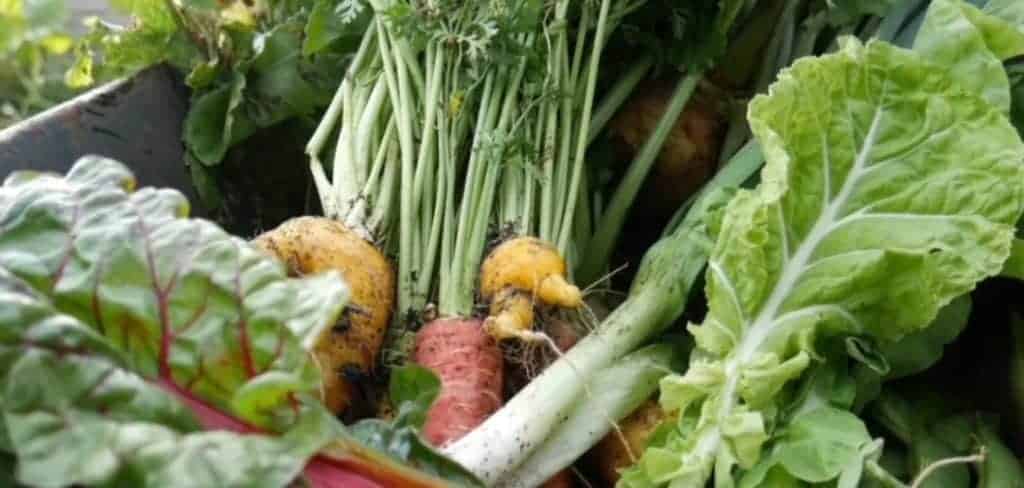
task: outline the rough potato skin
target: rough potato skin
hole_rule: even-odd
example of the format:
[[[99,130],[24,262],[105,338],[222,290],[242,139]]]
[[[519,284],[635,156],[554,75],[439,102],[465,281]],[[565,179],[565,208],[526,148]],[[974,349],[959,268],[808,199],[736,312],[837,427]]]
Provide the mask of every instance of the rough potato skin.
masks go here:
[[[665,417],[665,413],[656,401],[649,400],[620,422],[620,427],[630,449],[635,456],[639,456],[644,450],[649,436]],[[599,473],[609,486],[614,486],[620,477],[619,471],[632,465],[629,454],[617,433],[613,431],[607,434],[591,451],[594,458],[594,464]]]
[[[481,423],[502,405],[503,361],[502,351],[494,339],[483,331],[481,321],[476,319],[442,318],[431,322],[418,331],[414,352],[414,361],[437,374],[441,382],[441,391],[428,413],[422,432],[425,439],[435,446],[442,446],[463,436]]]
[[[650,191],[643,192],[642,196],[654,208],[673,211],[690,195],[696,191],[716,170],[724,123],[722,116],[706,95],[698,91],[689,101],[667,137],[648,180]],[[609,123],[609,131],[621,140],[633,154],[637,153],[653,132],[672,95],[674,84],[650,80],[643,83]]]
[[[371,373],[382,344],[392,311],[395,291],[395,277],[393,265],[375,246],[347,228],[341,223],[328,218],[305,216],[288,220],[276,228],[257,237],[253,242],[256,246],[284,261],[293,275],[306,275],[335,270],[341,274],[350,288],[351,297],[342,322],[324,332],[314,349],[314,355],[323,372],[323,402],[332,411],[340,414],[351,406],[358,389],[353,381]]]

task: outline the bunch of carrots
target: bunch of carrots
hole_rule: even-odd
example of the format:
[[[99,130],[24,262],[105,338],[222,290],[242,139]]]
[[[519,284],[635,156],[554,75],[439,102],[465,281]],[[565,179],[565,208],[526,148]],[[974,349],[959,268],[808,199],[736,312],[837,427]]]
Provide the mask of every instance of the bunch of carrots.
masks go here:
[[[433,371],[443,384],[420,434],[487,484],[510,486],[572,486],[574,464],[589,451],[599,479],[616,484],[622,469],[636,462],[652,432],[667,416],[655,400],[658,381],[680,355],[644,346],[679,318],[703,261],[684,254],[710,244],[678,245],[698,238],[706,208],[722,203],[714,189],[740,185],[752,178],[763,161],[744,118],[748,97],[765,89],[779,70],[843,33],[845,27],[808,33],[794,43],[795,3],[781,0],[700,2],[682,7],[655,0],[469,2],[369,0],[373,17],[333,99],[307,147],[311,173],[325,216],[299,217],[257,237],[255,243],[300,275],[339,270],[353,291],[345,321],[319,343],[314,354],[323,374],[323,400],[336,414],[388,416],[388,398],[365,393],[390,367],[412,361]],[[619,246],[621,235],[654,226],[665,235],[640,235],[630,241],[640,249]],[[602,380],[622,390],[620,395],[600,395]],[[627,295],[613,289],[631,276],[634,282]],[[857,21],[876,18],[876,12],[863,12]]]
[[[328,109],[307,146],[311,171],[325,216],[297,217],[253,239],[257,246],[284,261],[296,276],[339,270],[353,292],[344,322],[318,343],[314,354],[323,374],[323,400],[333,411],[350,419],[369,414],[388,416],[388,399],[365,393],[390,366],[412,361],[438,375],[443,385],[422,429],[422,436],[441,450],[454,448],[549,364],[562,358],[579,384],[586,383],[587,367],[564,357],[622,299],[609,291],[615,268],[633,275],[628,256],[611,255],[631,211],[650,214],[664,226],[674,210],[715,173],[735,88],[721,88],[704,74],[712,58],[679,60],[625,57],[629,27],[650,26],[665,31],[664,19],[652,19],[644,2],[559,0],[550,6],[528,1],[501,4],[370,1],[374,15]],[[660,411],[650,399],[655,381],[647,380],[628,403],[593,419],[596,438],[576,448],[575,459],[620,422],[596,450],[608,484],[637,456]],[[693,13],[693,25],[713,19],[722,37],[738,6]],[[571,463],[538,472],[550,486],[572,486]],[[633,162],[601,168],[588,161],[614,154]],[[499,442],[522,443],[524,453],[534,440],[504,438]],[[637,198],[645,188],[662,196],[654,199]],[[622,421],[642,400],[647,406]]]

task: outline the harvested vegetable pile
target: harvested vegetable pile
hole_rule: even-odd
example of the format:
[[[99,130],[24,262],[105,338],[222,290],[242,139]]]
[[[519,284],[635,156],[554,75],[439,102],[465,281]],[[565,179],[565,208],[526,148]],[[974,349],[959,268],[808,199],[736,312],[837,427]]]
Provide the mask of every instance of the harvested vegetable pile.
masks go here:
[[[1024,241],[1017,237],[1024,209],[1024,2],[1013,0],[802,0],[467,2],[404,0],[167,4],[151,12],[136,4],[141,23],[121,33],[100,27],[81,45],[77,74],[86,76],[93,58],[140,51],[123,39],[165,46],[144,61],[164,59],[187,71],[195,102],[183,132],[191,163],[214,169],[232,145],[285,119],[318,116],[305,147],[310,186],[323,215],[296,215],[275,227],[235,238],[210,222],[187,218],[188,204],[176,191],[135,187],[132,177],[118,161],[84,157],[64,176],[16,172],[0,188],[0,454],[10,484],[33,486],[189,486],[802,487],[967,488],[1024,487],[1024,321],[1018,299],[1024,274]],[[203,169],[196,175],[214,183],[219,173]]]

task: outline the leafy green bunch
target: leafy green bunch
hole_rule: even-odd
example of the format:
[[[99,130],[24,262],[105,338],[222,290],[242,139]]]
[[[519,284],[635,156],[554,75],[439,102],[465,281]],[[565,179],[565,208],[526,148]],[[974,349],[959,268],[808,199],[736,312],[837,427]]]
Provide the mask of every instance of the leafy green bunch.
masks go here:
[[[181,72],[193,95],[183,132],[191,172],[202,196],[215,207],[219,200],[215,179],[216,169],[229,149],[260,130],[290,119],[311,120],[329,101],[331,93],[343,74],[348,57],[366,26],[368,10],[357,0],[248,0],[226,1],[114,0],[115,7],[133,16],[132,26],[114,26],[95,18],[87,19],[89,31],[75,47],[77,60],[66,75],[70,86],[83,87],[108,79],[127,75],[158,63],[166,63]]]
[[[662,379],[660,402],[676,419],[649,447],[638,465],[624,475],[625,486],[702,487],[712,478],[718,486],[759,486],[769,479],[784,486],[826,482],[855,487],[865,475],[864,464],[879,452],[861,420],[850,411],[861,389],[845,370],[847,357],[885,377],[895,365],[904,372],[923,366],[904,364],[908,360],[933,361],[928,354],[909,355],[950,332],[939,313],[985,278],[998,274],[1010,253],[1015,227],[1024,207],[1021,166],[1024,145],[1010,121],[1010,83],[1002,61],[1024,53],[1024,32],[1000,17],[956,0],[933,1],[910,50],[881,41],[842,38],[836,53],[800,59],[782,72],[767,93],[752,100],[747,117],[767,162],[757,189],[739,192],[725,209],[708,262],[706,293],[710,310],[702,323],[688,326],[698,345],[687,372]],[[828,382],[822,372],[838,367]]]

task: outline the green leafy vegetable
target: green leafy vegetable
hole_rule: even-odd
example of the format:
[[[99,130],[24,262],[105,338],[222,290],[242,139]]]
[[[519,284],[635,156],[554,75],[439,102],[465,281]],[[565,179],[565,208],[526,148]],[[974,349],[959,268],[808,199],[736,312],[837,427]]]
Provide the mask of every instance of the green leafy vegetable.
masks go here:
[[[188,207],[181,193],[148,188],[134,191],[134,178],[119,162],[90,156],[77,162],[65,177],[31,172],[15,172],[0,188],[0,366],[0,450],[17,456],[17,481],[34,486],[63,486],[79,483],[102,486],[212,486],[284,486],[304,471],[313,484],[353,482],[361,473],[389,483],[437,486],[438,480],[399,464],[374,449],[359,443],[316,401],[320,375],[308,352],[313,340],[339,319],[348,291],[335,272],[296,280],[287,277],[284,266],[210,223],[186,218]],[[434,453],[415,451],[399,458],[445,476],[457,474],[451,463]],[[424,387],[430,381],[421,379],[405,390]]]
[[[278,487],[295,478],[307,461],[326,440],[319,425],[298,426],[283,438],[218,431],[202,432],[190,412],[164,390],[125,370],[107,340],[80,322],[54,310],[44,297],[31,292],[27,284],[4,272],[0,277],[0,305],[4,310],[5,337],[0,346],[7,373],[3,379],[3,419],[18,459],[17,480],[31,486],[63,486],[78,484],[107,487],[130,482],[134,486],[166,486],[172,484],[208,486],[221,484]],[[231,463],[209,461],[215,459],[234,459]]]
[[[1009,80],[1002,61],[1024,53],[1024,31],[1008,28],[1008,24],[995,16],[987,15],[975,7],[959,0],[934,0],[915,39],[914,50],[947,66],[955,82],[968,91],[979,94],[995,106],[1008,111],[1010,106]],[[977,54],[991,52],[989,57]]]
[[[280,486],[296,476],[310,456],[329,440],[317,415],[299,415],[294,395],[315,393],[319,377],[299,342],[333,323],[345,302],[346,290],[336,275],[300,280],[287,279],[283,269],[209,223],[183,218],[188,209],[181,194],[147,188],[133,193],[134,179],[118,162],[86,157],[64,177],[29,173],[13,174],[0,190],[0,304],[3,411],[5,431],[18,458],[18,480],[29,485],[58,486],[80,483],[107,485],[130,482],[138,486],[229,484]],[[282,438],[224,432],[200,432],[200,427],[225,428],[246,423],[288,431]],[[178,400],[199,406],[197,420]],[[231,463],[210,463],[219,456],[237,460]]]
[[[291,393],[316,393],[319,375],[302,346],[338,319],[348,293],[336,273],[298,280],[286,279],[285,269],[237,238],[204,221],[184,219],[189,206],[178,192],[146,188],[132,193],[133,177],[116,161],[85,158],[63,178],[42,174],[20,173],[9,178],[0,197],[0,266],[52,297],[55,306],[96,329],[126,354],[127,365],[147,378],[156,379],[203,398],[253,424],[266,427],[286,425],[295,418],[294,408],[286,399]]]
[[[847,38],[838,53],[799,61],[781,75],[768,94],[752,101],[749,119],[767,160],[759,188],[738,194],[728,206],[709,265],[707,291],[710,310],[702,325],[691,327],[701,353],[695,355],[688,373],[662,379],[662,405],[683,413],[675,438],[661,448],[648,448],[638,468],[651,485],[702,486],[713,473],[717,483],[728,483],[735,467],[750,469],[761,457],[761,447],[780,431],[773,418],[785,400],[784,386],[813,368],[817,340],[836,335],[862,336],[881,343],[894,342],[929,325],[940,309],[984,278],[998,273],[1007,257],[1024,200],[1021,159],[1024,145],[1005,116],[1006,108],[972,94],[971,86],[959,86],[956,70],[923,61],[920,56],[878,41],[863,45]]]
[[[67,73],[68,83],[81,88],[105,80],[128,75],[157,63],[167,63],[181,72],[192,90],[192,102],[183,131],[183,138],[190,160],[210,167],[191,171],[209,206],[219,204],[215,170],[231,148],[252,136],[257,130],[270,127],[289,119],[312,117],[330,102],[330,94],[342,76],[345,62],[368,23],[367,15],[336,15],[336,11],[360,10],[360,1],[294,0],[275,2],[233,2],[136,0],[115,3],[119,8],[132,16],[134,23],[128,27],[107,24],[94,18],[87,21],[91,31],[76,45],[77,60]]]
[[[837,487],[855,488],[862,478],[864,464],[871,459],[877,458],[881,451],[881,444],[872,440],[864,424],[856,415],[836,408],[824,407],[800,415],[781,434],[772,454],[745,476],[740,483],[741,487],[763,486],[765,477],[774,469],[776,478],[786,477],[811,483],[820,483],[838,479]]]

